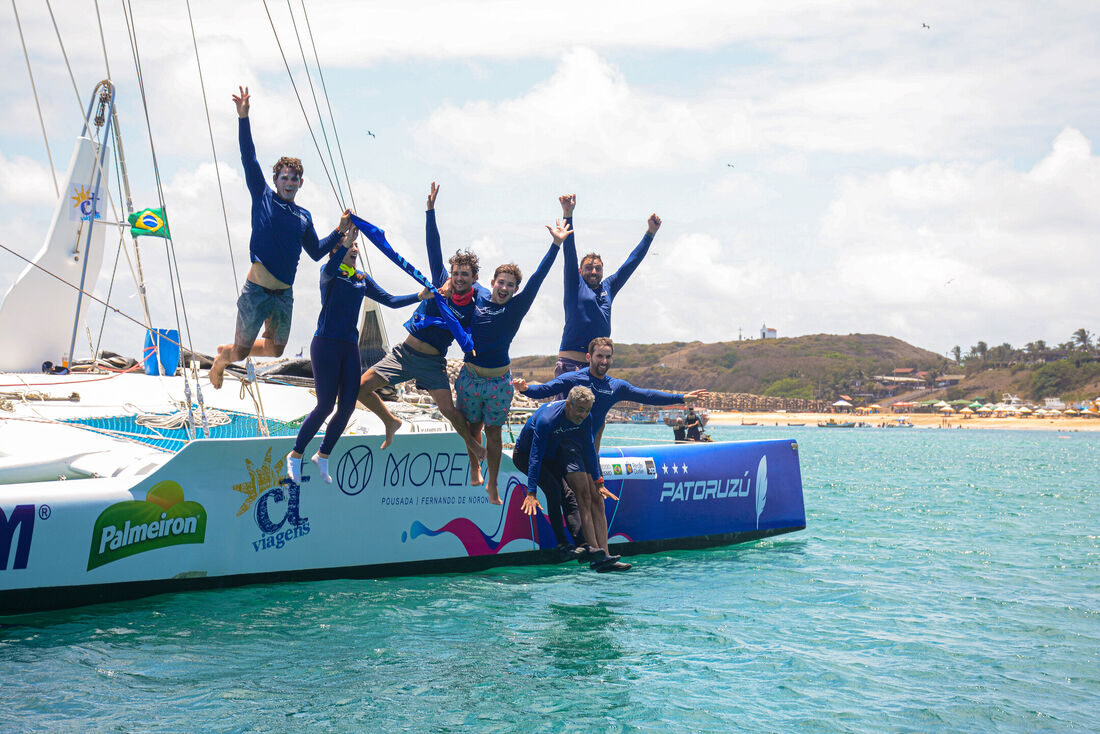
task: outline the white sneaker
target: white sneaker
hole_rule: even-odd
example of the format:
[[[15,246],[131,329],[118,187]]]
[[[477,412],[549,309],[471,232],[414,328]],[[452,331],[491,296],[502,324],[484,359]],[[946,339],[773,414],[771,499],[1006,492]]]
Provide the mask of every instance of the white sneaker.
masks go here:
[[[287,462],[287,469],[289,478],[296,483],[301,483],[301,471],[302,459],[293,457],[291,453],[286,456]]]

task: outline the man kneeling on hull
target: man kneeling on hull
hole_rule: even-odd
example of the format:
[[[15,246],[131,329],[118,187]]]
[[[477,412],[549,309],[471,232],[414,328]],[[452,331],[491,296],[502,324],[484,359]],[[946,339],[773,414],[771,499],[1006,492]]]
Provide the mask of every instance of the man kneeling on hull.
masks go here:
[[[589,416],[594,400],[592,390],[578,386],[569,391],[567,400],[543,405],[528,419],[517,441],[512,460],[521,471],[526,470],[528,492],[521,509],[528,515],[534,515],[540,507],[536,497],[536,487],[541,486],[551,507],[550,517],[558,543],[565,543],[556,505],[561,500],[563,478],[576,496],[584,537],[588,539],[590,546],[584,556],[589,559],[591,568],[601,572],[628,570],[631,564],[619,562],[620,556],[609,554],[607,539],[607,523],[603,500],[599,492],[604,483],[593,441],[592,424]],[[568,457],[574,449],[578,449],[584,463],[580,466]],[[568,465],[561,463],[565,457]]]

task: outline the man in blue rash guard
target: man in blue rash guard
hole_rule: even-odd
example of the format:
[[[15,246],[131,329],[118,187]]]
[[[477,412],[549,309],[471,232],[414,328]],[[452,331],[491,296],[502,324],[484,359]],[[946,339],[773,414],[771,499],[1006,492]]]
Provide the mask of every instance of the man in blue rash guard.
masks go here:
[[[388,384],[392,386],[415,378],[418,388],[428,391],[439,409],[466,443],[467,451],[477,459],[470,464],[471,485],[481,484],[480,461],[486,457],[486,449],[471,437],[467,421],[455,407],[447,374],[445,354],[455,338],[447,328],[427,321],[441,317],[436,301],[433,297],[421,303],[413,317],[403,325],[410,332],[402,344],[395,345],[385,357],[366,371],[360,382],[359,399],[384,422],[386,436],[380,448],[386,449],[391,444],[401,421],[392,415],[375,391]],[[446,297],[449,307],[464,328],[469,329],[478,295],[487,294],[487,289],[476,283],[478,272],[478,257],[468,251],[458,251],[449,261],[450,288]],[[431,280],[434,286],[440,289],[448,279],[448,271],[443,262],[441,243],[434,210],[439,187],[432,181],[426,209],[426,242]]]
[[[525,514],[534,515],[539,507],[536,487],[542,487],[549,503],[554,503],[561,493],[562,479],[577,492],[584,535],[592,543],[597,536],[601,518],[604,529],[602,540],[590,552],[591,568],[601,572],[627,570],[631,565],[619,562],[620,556],[609,554],[606,539],[606,517],[602,500],[595,489],[604,483],[593,443],[590,413],[595,397],[587,388],[577,386],[570,391],[566,400],[543,405],[531,415],[520,434],[513,453],[513,460],[519,470],[527,472],[527,494],[521,507]],[[583,467],[562,467],[556,458],[563,446],[572,443],[579,446],[583,455]],[[551,522],[560,545],[565,539],[557,519],[550,513]]]
[[[591,413],[593,423],[595,448],[598,453],[607,414],[614,405],[621,401],[629,401],[648,405],[669,405],[683,403],[693,403],[709,396],[709,390],[699,389],[682,394],[639,388],[624,380],[607,376],[612,365],[614,348],[612,339],[608,337],[597,337],[590,342],[586,356],[588,366],[580,370],[563,374],[546,383],[528,386],[524,379],[513,380],[514,388],[529,398],[542,399],[551,397],[578,385],[591,389],[596,397]]]
[[[458,408],[469,423],[471,436],[479,443],[483,426],[486,439],[488,477],[485,485],[491,504],[501,505],[497,482],[502,450],[502,431],[514,393],[510,370],[509,347],[554,261],[564,238],[570,231],[559,219],[554,228],[547,226],[552,236],[552,244],[522,292],[515,294],[523,278],[519,266],[507,262],[496,269],[488,296],[482,294],[477,298],[471,328],[475,352],[465,354],[463,367],[455,384]]]
[[[328,483],[333,482],[328,470],[328,458],[356,406],[361,374],[359,355],[357,323],[364,296],[392,308],[410,305],[431,295],[426,288],[418,294],[393,296],[377,285],[370,276],[356,270],[355,265],[359,252],[354,240],[358,230],[353,225],[344,236],[339,247],[332,252],[320,275],[321,309],[310,352],[314,375],[317,406],[303,422],[292,451],[287,457],[288,473],[293,481],[300,482],[303,451],[331,413],[321,446],[313,458],[323,480]]]
[[[239,142],[246,181],[251,197],[251,222],[250,257],[252,264],[237,302],[238,307],[234,344],[222,344],[208,374],[212,387],[221,388],[226,366],[253,354],[257,356],[281,356],[289,337],[293,303],[291,290],[302,249],[317,262],[332,250],[351,226],[349,212],[345,211],[337,228],[323,239],[318,238],[309,211],[295,204],[294,199],[303,182],[301,160],[283,156],[275,165],[273,171],[274,192],[265,182],[263,171],[257,160],[249,123],[250,96],[247,87],[239,87],[240,94],[232,96],[239,118]],[[256,339],[261,326],[265,327],[262,339]]]
[[[585,255],[578,265],[575,241],[573,235],[568,236],[563,245],[564,271],[564,299],[565,323],[554,373],[557,377],[564,373],[582,369],[586,366],[585,349],[594,337],[607,337],[611,335],[611,308],[613,299],[644,258],[661,224],[661,219],[654,213],[648,218],[648,231],[617,272],[604,279],[602,258],[596,252]],[[572,228],[572,217],[576,202],[575,193],[558,197],[566,223]]]

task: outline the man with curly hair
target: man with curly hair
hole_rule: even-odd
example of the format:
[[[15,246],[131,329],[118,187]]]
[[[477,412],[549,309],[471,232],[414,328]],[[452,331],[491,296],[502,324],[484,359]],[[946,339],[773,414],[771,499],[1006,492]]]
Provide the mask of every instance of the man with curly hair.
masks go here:
[[[226,365],[252,355],[281,357],[289,337],[293,305],[292,287],[302,249],[316,262],[330,253],[353,227],[348,210],[342,215],[338,228],[322,239],[318,238],[310,212],[293,201],[303,182],[303,169],[300,159],[283,156],[274,166],[272,180],[275,190],[267,185],[257,158],[249,122],[250,96],[247,87],[239,87],[240,94],[232,96],[239,118],[239,142],[246,183],[252,198],[251,214],[252,230],[249,247],[252,264],[238,299],[236,329],[233,344],[222,344],[207,376],[215,389],[221,388]],[[261,340],[256,338],[262,325],[264,330]],[[352,232],[349,240],[354,241],[356,232]]]
[[[446,368],[446,353],[455,336],[439,323],[440,313],[436,300],[432,298],[421,302],[412,318],[403,325],[409,333],[403,343],[394,346],[387,355],[364,373],[360,381],[359,400],[384,422],[386,436],[380,448],[388,448],[402,422],[391,413],[375,391],[387,385],[393,386],[414,379],[418,388],[428,391],[439,409],[463,439],[473,459],[470,463],[471,484],[481,484],[480,462],[486,458],[486,448],[472,439],[467,421],[455,407]],[[449,279],[449,288],[440,291],[447,299],[448,306],[463,327],[469,329],[477,299],[482,296],[488,297],[488,290],[477,283],[479,265],[477,256],[468,250],[456,252],[449,260],[450,269],[444,268],[440,236],[436,222],[434,206],[440,188],[433,181],[427,201],[426,220],[426,240],[431,278],[434,286],[440,290]]]

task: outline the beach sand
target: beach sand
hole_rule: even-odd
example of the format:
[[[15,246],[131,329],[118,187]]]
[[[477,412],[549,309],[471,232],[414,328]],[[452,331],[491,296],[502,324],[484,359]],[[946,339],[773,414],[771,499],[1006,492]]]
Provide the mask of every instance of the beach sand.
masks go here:
[[[1016,418],[964,418],[958,415],[945,418],[937,414],[918,413],[914,414],[904,414],[881,413],[862,416],[825,413],[763,413],[711,411],[708,425],[736,425],[752,423],[771,426],[784,426],[795,422],[816,427],[819,422],[825,422],[831,419],[839,422],[862,421],[877,427],[884,423],[895,423],[897,418],[906,418],[913,423],[914,428],[993,429],[1061,431],[1100,431],[1100,418],[1064,417],[1052,418],[1040,417]]]

